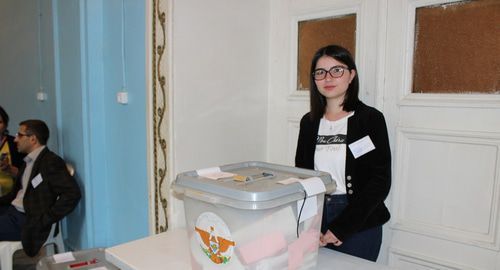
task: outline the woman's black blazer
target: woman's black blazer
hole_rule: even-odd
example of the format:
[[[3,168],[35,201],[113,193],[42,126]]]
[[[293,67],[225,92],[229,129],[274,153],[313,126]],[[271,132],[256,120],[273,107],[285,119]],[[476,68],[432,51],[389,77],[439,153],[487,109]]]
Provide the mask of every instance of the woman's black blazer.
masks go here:
[[[389,220],[390,214],[384,202],[389,192],[391,183],[391,155],[386,124],[383,114],[376,109],[359,102],[354,110],[354,114],[348,119],[347,138],[347,145],[357,141],[368,135],[376,148],[356,159],[347,146],[345,175],[347,188],[348,205],[343,211],[328,227],[342,242],[354,233],[383,224]],[[295,160],[295,166],[314,170],[314,156],[320,119],[311,120],[309,112],[302,117],[300,124],[300,129]]]

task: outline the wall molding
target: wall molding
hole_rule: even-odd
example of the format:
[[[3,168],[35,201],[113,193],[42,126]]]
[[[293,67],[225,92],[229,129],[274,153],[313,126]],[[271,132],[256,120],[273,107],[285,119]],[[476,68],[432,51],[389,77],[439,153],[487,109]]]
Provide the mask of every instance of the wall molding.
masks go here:
[[[488,223],[488,228],[485,233],[470,231],[452,226],[446,226],[413,219],[406,217],[405,208],[406,191],[404,190],[408,185],[407,183],[408,179],[407,172],[410,165],[409,158],[411,156],[410,149],[411,140],[420,141],[451,143],[457,143],[463,145],[471,144],[472,145],[491,146],[496,155],[495,168],[500,167],[500,134],[496,133],[490,133],[455,131],[437,130],[399,127],[397,130],[397,147],[398,151],[395,158],[396,177],[394,183],[394,189],[393,218],[390,225],[393,229],[435,237],[450,241],[457,242],[498,251],[500,250],[500,237],[498,229],[499,219],[498,210],[500,206],[499,187],[500,189],[500,171],[496,169],[492,181],[493,190],[491,195],[490,216]]]
[[[490,94],[425,94],[407,93],[399,103],[400,106],[411,107],[435,107],[480,108],[493,108],[500,109],[500,95]]]
[[[395,267],[403,267],[399,264],[402,262],[406,264],[412,264],[419,269],[427,269],[431,270],[435,269],[450,270],[484,270],[470,266],[459,264],[445,260],[404,250],[397,248],[389,248],[389,265]]]

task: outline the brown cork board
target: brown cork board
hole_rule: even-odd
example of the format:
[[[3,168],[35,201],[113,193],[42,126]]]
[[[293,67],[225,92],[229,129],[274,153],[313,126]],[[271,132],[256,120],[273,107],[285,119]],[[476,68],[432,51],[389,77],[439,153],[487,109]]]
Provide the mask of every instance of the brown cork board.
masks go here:
[[[500,1],[496,0],[480,0],[478,1],[465,1],[442,5],[417,8],[416,13],[414,62],[412,93],[482,93],[499,94],[500,68]]]
[[[314,54],[319,48],[332,44],[336,44],[345,47],[352,53],[353,57],[355,53],[356,19],[356,14],[351,14],[340,17],[326,18],[298,22],[298,45],[297,90],[309,90],[310,70],[311,61]]]

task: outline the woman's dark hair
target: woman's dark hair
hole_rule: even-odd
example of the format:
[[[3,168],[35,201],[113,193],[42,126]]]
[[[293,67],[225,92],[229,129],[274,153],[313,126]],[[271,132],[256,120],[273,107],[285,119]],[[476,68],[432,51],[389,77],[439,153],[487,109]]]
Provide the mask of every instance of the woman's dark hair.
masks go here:
[[[0,106],[0,117],[3,121],[6,127],[8,127],[9,119],[9,117],[7,113],[3,108],[3,107]],[[6,128],[4,132],[6,134],[8,134],[8,130]]]
[[[359,94],[359,84],[357,68],[350,52],[346,49],[337,45],[329,45],[318,50],[313,57],[311,65],[310,80],[310,104],[311,114],[310,112],[311,119],[319,119],[324,115],[326,107],[326,98],[319,92],[314,79],[313,72],[315,71],[318,60],[323,56],[329,56],[347,65],[350,71],[355,70],[356,72],[355,76],[349,85],[342,105],[345,111],[353,111],[356,105],[359,101],[358,92]]]

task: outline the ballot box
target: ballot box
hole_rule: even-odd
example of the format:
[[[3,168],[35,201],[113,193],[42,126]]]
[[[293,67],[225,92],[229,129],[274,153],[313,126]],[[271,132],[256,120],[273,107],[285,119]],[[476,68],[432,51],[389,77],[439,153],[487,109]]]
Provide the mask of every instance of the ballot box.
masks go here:
[[[91,249],[79,251],[56,254],[51,256],[47,256],[39,260],[36,267],[37,270],[119,270],[119,268],[115,266],[106,260],[104,250],[103,248],[94,248],[96,249]]]
[[[172,186],[177,195],[181,196],[184,202],[185,214],[191,258],[192,269],[309,269],[314,268],[316,264],[323,206],[324,194],[332,193],[336,188],[335,183],[328,173],[262,162],[251,161],[195,170],[178,174]]]

